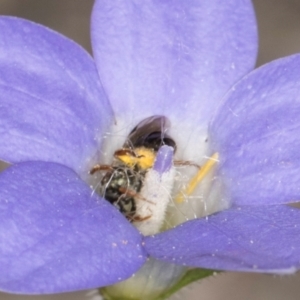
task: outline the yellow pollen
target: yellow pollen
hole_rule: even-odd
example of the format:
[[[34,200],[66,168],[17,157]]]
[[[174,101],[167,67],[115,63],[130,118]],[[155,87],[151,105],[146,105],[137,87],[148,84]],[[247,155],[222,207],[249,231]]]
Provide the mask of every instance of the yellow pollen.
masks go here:
[[[184,200],[184,198],[192,194],[196,188],[209,172],[218,161],[218,157],[219,157],[218,153],[214,153],[201,168],[197,173],[190,181],[185,189],[181,190],[175,199],[176,203],[182,203]]]
[[[118,159],[127,166],[132,167],[136,166],[141,169],[146,170],[153,167],[153,166],[155,159],[155,154],[154,150],[144,147],[139,147],[134,149],[134,151],[135,157],[130,151],[126,152],[126,151],[114,155]]]

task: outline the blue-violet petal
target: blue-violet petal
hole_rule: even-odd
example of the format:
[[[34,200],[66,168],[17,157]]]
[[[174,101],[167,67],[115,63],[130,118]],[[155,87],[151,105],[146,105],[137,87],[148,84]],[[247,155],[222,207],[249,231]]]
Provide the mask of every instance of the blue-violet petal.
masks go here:
[[[253,68],[255,61],[257,49],[257,40],[255,19],[251,2],[247,0],[232,0],[228,1],[216,0],[169,0],[165,1],[143,0],[96,0],[92,16],[92,40],[93,50],[103,84],[118,118],[124,118],[134,126],[145,117],[158,114],[165,114],[170,118],[172,125],[190,121],[192,127],[199,123],[206,127],[208,121],[220,98],[231,86],[238,79]]]
[[[0,174],[0,291],[28,294],[53,293],[95,288],[112,284],[125,279],[138,270],[145,260],[145,255],[141,243],[141,237],[139,233],[111,204],[95,195],[91,189],[70,169],[59,164],[42,162],[25,162],[14,165]]]
[[[294,273],[300,266],[300,226],[298,226],[300,215],[300,210],[283,205],[277,206],[251,206],[235,207],[204,218],[189,221],[170,230],[145,239],[145,247],[151,256],[161,260],[177,264],[219,270],[275,273],[282,274]]]
[[[300,150],[300,61],[300,55],[295,55],[274,61],[252,72],[236,85],[231,90],[215,115],[211,125],[211,137],[214,149],[219,153],[220,162],[219,167],[219,174],[223,177],[223,181],[227,186],[227,190],[233,202],[239,205],[264,205],[294,202],[300,199]]]
[[[28,160],[41,160],[62,163],[78,171],[84,169],[99,147],[100,139],[110,124],[112,115],[110,106],[103,92],[95,65],[89,54],[78,45],[63,36],[44,27],[25,20],[9,17],[0,17],[0,132],[1,138],[0,159],[13,163]]]

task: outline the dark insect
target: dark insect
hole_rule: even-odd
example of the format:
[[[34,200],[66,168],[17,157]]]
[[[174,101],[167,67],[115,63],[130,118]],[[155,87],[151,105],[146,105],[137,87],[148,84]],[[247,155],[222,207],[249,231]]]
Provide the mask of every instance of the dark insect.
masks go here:
[[[103,197],[117,208],[128,220],[133,220],[136,210],[135,198],[140,191],[142,187],[143,182],[144,174],[136,171],[130,168],[125,167],[121,166],[112,166],[112,169],[105,174],[101,181],[102,193]]]
[[[90,175],[98,171],[106,171],[101,181],[101,195],[112,204],[130,221],[141,221],[145,219],[140,219],[136,210],[136,201],[148,201],[139,197],[147,170],[153,166],[157,152],[162,145],[168,145],[176,149],[175,141],[166,134],[169,124],[168,120],[162,116],[152,116],[142,121],[132,130],[122,148],[115,151],[114,156],[115,159],[112,165],[95,165],[90,171]]]

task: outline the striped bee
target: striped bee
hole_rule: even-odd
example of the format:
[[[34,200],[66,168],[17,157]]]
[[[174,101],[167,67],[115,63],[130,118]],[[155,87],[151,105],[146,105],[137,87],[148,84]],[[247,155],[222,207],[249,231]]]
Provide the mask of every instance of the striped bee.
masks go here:
[[[105,165],[97,164],[90,170],[90,174],[100,171],[105,171],[100,183],[100,192],[101,196],[113,205],[131,222],[142,221],[152,216],[140,218],[136,210],[136,201],[147,201],[147,199],[140,199],[139,193],[142,189],[144,180],[147,172],[153,166],[157,152],[162,145],[168,145],[176,149],[176,142],[166,133],[169,127],[169,123],[166,117],[162,116],[152,116],[142,121],[131,131],[122,148],[115,151],[114,156],[114,162],[110,165]]]

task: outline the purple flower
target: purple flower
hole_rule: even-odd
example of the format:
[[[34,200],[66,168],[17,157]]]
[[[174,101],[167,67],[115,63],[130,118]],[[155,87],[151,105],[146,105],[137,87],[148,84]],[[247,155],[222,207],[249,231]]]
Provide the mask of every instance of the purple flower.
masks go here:
[[[92,38],[95,61],[76,44],[48,29],[24,20],[7,17],[0,18],[0,127],[1,135],[0,158],[14,165],[0,174],[0,290],[19,293],[51,293],[107,286],[126,279],[142,268],[148,275],[149,262],[145,263],[148,256],[159,274],[166,270],[169,275],[166,286],[175,284],[185,270],[184,266],[224,270],[281,273],[292,273],[300,267],[299,211],[284,204],[297,201],[300,194],[298,169],[299,161],[298,115],[300,108],[299,77],[300,56],[296,55],[276,61],[252,72],[231,88],[233,84],[253,68],[256,52],[256,29],[251,3],[246,0],[206,0],[172,1],[98,0],[95,4],[92,17]],[[97,185],[88,172],[94,164],[110,162],[116,149],[121,148],[131,130],[143,119],[157,115],[164,115],[172,122],[168,134],[176,141],[177,149],[174,159],[204,165],[215,152],[219,161],[184,202],[171,204],[166,219],[173,226],[196,217],[172,229],[153,236],[144,237],[111,204],[97,196],[87,184]],[[169,174],[172,153],[165,148],[159,152],[153,168],[161,177]],[[180,182],[190,178],[195,170],[188,165],[180,174]],[[227,207],[215,215],[200,217]],[[158,274],[154,285],[161,282]]]

